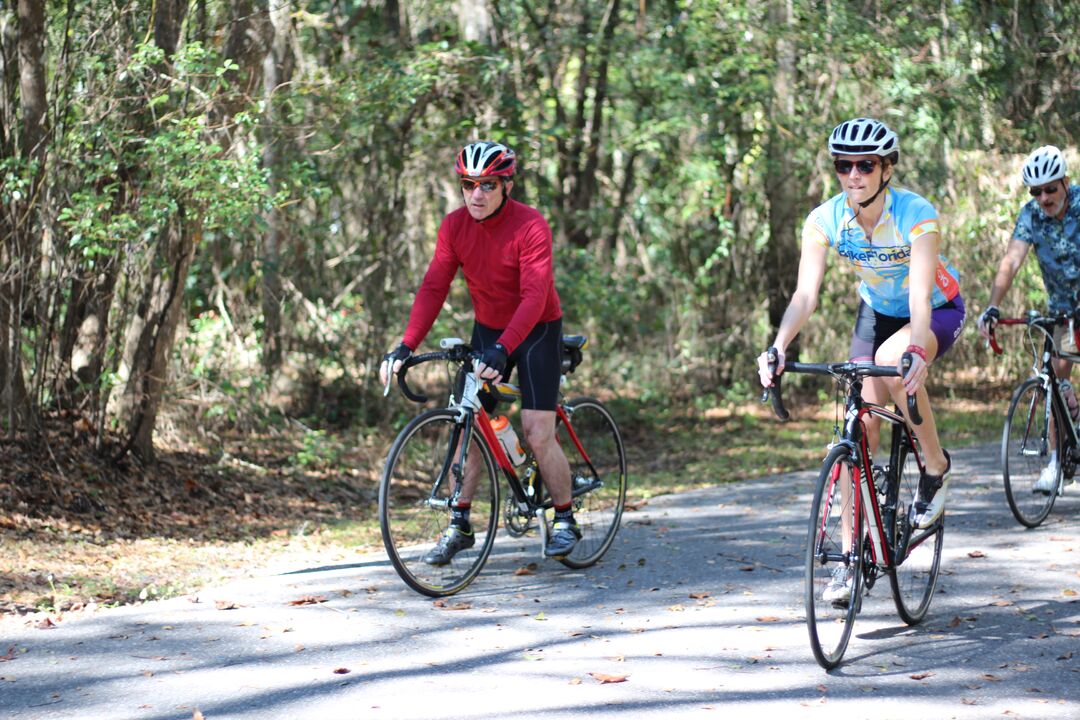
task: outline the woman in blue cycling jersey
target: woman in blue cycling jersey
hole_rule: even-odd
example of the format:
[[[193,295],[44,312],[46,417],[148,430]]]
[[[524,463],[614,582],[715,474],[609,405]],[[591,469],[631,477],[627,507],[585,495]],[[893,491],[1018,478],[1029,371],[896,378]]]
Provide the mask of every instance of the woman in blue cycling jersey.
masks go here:
[[[916,501],[917,525],[928,527],[942,514],[951,463],[941,446],[925,386],[929,365],[951,347],[964,324],[965,310],[959,290],[958,273],[939,252],[940,238],[936,209],[926,200],[912,191],[888,187],[899,157],[898,135],[877,119],[858,118],[843,122],[832,131],[828,144],[842,192],[811,211],[803,228],[797,287],[783,316],[773,344],[779,352],[779,374],[784,368],[784,351],[815,310],[830,248],[836,251],[859,275],[859,305],[850,347],[850,359],[899,366],[902,354],[911,353],[914,362],[903,378],[866,378],[862,395],[867,401],[882,404],[890,397],[901,408],[906,408],[906,395],[916,395],[924,422],[914,429],[922,447],[926,467]],[[846,578],[837,578],[824,599],[846,599],[851,590]],[[759,359],[759,376],[765,388],[773,385],[765,353]],[[877,446],[880,422],[872,417],[866,425],[872,450]]]

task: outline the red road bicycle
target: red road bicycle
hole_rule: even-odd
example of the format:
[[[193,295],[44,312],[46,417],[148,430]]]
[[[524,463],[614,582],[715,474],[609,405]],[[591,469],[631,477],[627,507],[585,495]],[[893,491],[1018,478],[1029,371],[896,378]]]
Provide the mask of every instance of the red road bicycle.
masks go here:
[[[472,366],[478,355],[459,338],[441,340],[442,351],[413,356],[404,362],[397,379],[401,390],[411,401],[426,402],[427,397],[411,389],[405,379],[410,369],[427,362],[446,361],[456,378],[448,407],[429,410],[414,418],[401,430],[388,455],[380,485],[379,510],[382,539],[393,566],[408,586],[423,594],[437,598],[459,592],[477,577],[491,553],[500,514],[500,474],[509,490],[501,510],[506,531],[515,537],[537,531],[543,548],[549,528],[548,512],[553,506],[530,451],[521,465],[514,466],[496,435],[479,395],[482,388],[497,400],[512,403],[520,397],[519,389],[508,383],[483,383],[476,378]],[[610,547],[620,524],[625,501],[627,477],[623,442],[613,416],[600,401],[585,396],[559,402],[556,411],[556,436],[570,464],[574,513],[583,536],[570,554],[558,560],[570,568],[585,568],[597,562]],[[431,565],[423,558],[450,524],[450,508],[461,491],[469,456],[481,474],[471,504],[471,520],[476,544],[459,552],[445,565]],[[587,339],[581,336],[563,336],[563,375],[580,364]]]
[[[898,614],[909,626],[921,622],[929,609],[939,573],[944,529],[944,511],[930,527],[920,530],[914,523],[914,505],[923,466],[919,443],[900,413],[862,399],[864,377],[898,377],[897,367],[852,362],[814,363],[786,362],[784,372],[830,375],[847,392],[843,404],[843,429],[837,425],[818,478],[809,521],[806,549],[804,601],[811,648],[817,662],[828,670],[840,665],[864,596],[880,577],[887,574]],[[864,423],[871,414],[892,428],[888,465],[874,465]],[[771,395],[774,412],[783,421],[790,417],[782,401],[780,377],[775,375],[777,356],[775,348],[769,348],[769,359],[775,386],[765,392],[765,400]],[[826,589],[841,572],[850,578],[850,598],[838,601],[825,599]],[[908,396],[908,414],[914,424],[922,423],[914,396]],[[910,366],[910,356],[904,355],[904,369]]]
[[[1066,480],[1074,477],[1080,458],[1080,432],[1071,419],[1061,385],[1063,381],[1056,376],[1052,359],[1062,358],[1075,363],[1080,362],[1080,354],[1063,352],[1054,341],[1055,328],[1069,325],[1071,319],[1065,314],[1044,315],[1032,310],[1023,317],[998,319],[990,328],[990,343],[995,353],[1002,354],[1003,350],[997,341],[994,324],[1027,326],[1027,343],[1033,355],[1032,376],[1018,384],[1012,395],[1003,430],[1001,445],[1001,464],[1006,498],[1016,520],[1030,529],[1039,526],[1050,513]]]

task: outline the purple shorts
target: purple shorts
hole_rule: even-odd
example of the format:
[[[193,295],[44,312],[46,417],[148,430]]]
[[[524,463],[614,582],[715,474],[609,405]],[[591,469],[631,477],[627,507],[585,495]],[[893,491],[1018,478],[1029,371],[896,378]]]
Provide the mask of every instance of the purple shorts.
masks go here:
[[[877,351],[884,342],[910,323],[910,317],[894,317],[878,313],[861,300],[852,337],[849,356],[852,361],[873,361]],[[966,315],[962,297],[958,294],[952,301],[932,310],[930,328],[938,342],[937,358],[941,357],[953,346],[963,327]]]

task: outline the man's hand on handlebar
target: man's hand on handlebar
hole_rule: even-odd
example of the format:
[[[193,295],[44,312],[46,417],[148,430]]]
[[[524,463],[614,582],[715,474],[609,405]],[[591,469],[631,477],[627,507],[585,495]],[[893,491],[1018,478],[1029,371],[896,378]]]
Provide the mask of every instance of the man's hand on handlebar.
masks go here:
[[[380,366],[379,373],[380,381],[384,386],[384,396],[388,394],[391,380],[393,376],[398,374],[402,365],[412,354],[412,349],[402,342],[398,347],[385,355],[383,361]]]
[[[1000,311],[995,305],[989,305],[980,317],[978,323],[978,331],[983,338],[989,341],[991,338],[991,334],[994,326],[1000,318]]]
[[[496,343],[484,351],[476,364],[475,371],[478,378],[485,380],[497,380],[503,376],[505,372],[508,360],[508,354],[505,347],[500,343]]]

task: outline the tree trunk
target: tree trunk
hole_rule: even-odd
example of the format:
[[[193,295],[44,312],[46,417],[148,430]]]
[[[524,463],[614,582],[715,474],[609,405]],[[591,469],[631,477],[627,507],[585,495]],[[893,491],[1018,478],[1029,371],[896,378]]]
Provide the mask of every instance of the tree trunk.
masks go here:
[[[127,442],[117,457],[130,450],[142,461],[149,464],[154,461],[153,434],[162,395],[167,383],[168,365],[178,324],[182,313],[185,284],[201,234],[201,216],[193,211],[191,219],[181,205],[163,232],[158,244],[157,258],[150,268],[143,286],[142,300],[129,327],[124,350],[124,366],[129,369],[126,386],[120,399],[119,414],[126,422]]]
[[[44,53],[45,27],[45,3],[41,0],[18,0],[18,40],[17,44],[20,103],[22,130],[19,140],[19,153],[29,180],[22,195],[3,210],[2,237],[4,280],[0,286],[0,384],[0,406],[5,410],[4,419],[10,434],[23,425],[36,426],[36,413],[26,388],[22,364],[23,324],[37,315],[33,299],[36,289],[38,247],[35,242],[39,197],[46,155],[47,127],[47,104]]]
[[[280,5],[275,8],[272,4],[269,16],[273,35],[263,62],[264,114],[263,149],[263,165],[269,174],[268,191],[271,197],[275,196],[281,184],[281,174],[279,146],[282,139],[276,129],[276,105],[280,103],[279,94],[284,93],[288,77],[284,74],[291,65],[286,59],[289,49],[289,19],[287,6]],[[286,223],[279,208],[271,207],[266,214],[267,229],[260,258],[261,276],[261,299],[264,327],[262,357],[264,370],[269,378],[281,367],[283,356],[281,311],[283,288],[280,275],[280,259]]]
[[[587,62],[587,39],[592,33],[587,12],[582,22],[582,77],[577,99],[578,106],[572,134],[576,139],[570,152],[572,167],[569,217],[568,240],[574,247],[587,247],[592,239],[592,224],[586,216],[592,205],[598,189],[597,173],[603,124],[603,108],[606,102],[610,54],[620,7],[620,0],[609,0],[602,22],[597,46],[594,52],[596,56],[595,69],[591,69]],[[591,114],[585,108],[591,104]]]
[[[794,94],[796,90],[795,48],[792,40],[793,18],[791,0],[774,0],[770,8],[770,23],[778,32],[775,48],[776,72],[773,82],[774,91],[771,104],[768,141],[766,152],[766,193],[769,203],[768,213],[769,235],[766,251],[765,280],[770,324],[774,330],[778,328],[795,286],[796,274],[791,271],[793,261],[799,256],[796,229],[799,195],[791,167],[792,148],[788,138],[795,136],[788,131],[795,119]],[[791,345],[788,356],[794,358],[798,356],[799,346],[797,338]]]
[[[154,33],[155,44],[165,52],[166,58],[171,58],[178,48],[183,22],[189,7],[188,0],[155,0]]]

